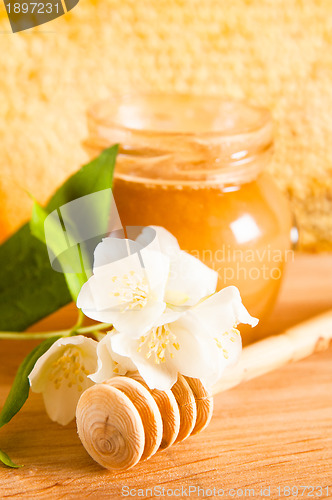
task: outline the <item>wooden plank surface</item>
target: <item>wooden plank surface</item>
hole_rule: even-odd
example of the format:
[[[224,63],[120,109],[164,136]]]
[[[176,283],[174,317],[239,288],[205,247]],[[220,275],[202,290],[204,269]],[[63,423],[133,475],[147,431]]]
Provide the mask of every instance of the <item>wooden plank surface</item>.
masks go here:
[[[156,455],[148,461],[126,472],[115,474],[101,468],[87,455],[77,436],[75,422],[63,427],[51,422],[45,414],[40,395],[32,394],[22,412],[0,431],[0,449],[4,449],[17,462],[26,466],[16,470],[0,467],[0,498],[66,498],[125,498],[128,488],[132,489],[130,497],[186,497],[197,498],[210,496],[228,498],[285,498],[332,498],[332,349],[222,393],[216,397],[214,415],[208,429],[184,442]],[[332,255],[299,255],[289,266],[277,306],[265,328],[267,332],[277,332],[301,320],[332,307]],[[4,402],[19,363],[34,345],[35,341],[0,341],[0,407]],[[72,313],[69,307],[58,317],[56,326],[63,327]],[[317,488],[303,490],[304,486]]]

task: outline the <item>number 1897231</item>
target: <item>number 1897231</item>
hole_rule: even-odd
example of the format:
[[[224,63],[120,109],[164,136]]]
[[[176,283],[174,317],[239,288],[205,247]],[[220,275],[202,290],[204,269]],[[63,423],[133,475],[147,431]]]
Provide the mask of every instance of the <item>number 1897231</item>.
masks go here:
[[[41,14],[50,14],[54,13],[59,14],[59,3],[52,3],[30,2],[17,3],[12,4],[8,3],[6,6],[8,14],[14,13],[17,14],[34,14],[32,13]]]

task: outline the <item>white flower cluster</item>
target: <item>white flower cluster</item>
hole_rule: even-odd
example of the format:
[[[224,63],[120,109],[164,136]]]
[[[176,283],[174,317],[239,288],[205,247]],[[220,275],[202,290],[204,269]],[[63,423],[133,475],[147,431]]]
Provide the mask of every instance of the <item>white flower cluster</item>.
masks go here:
[[[150,388],[169,389],[176,381],[179,372],[187,376],[200,379],[207,385],[211,385],[219,379],[225,369],[237,361],[241,351],[241,337],[236,327],[240,322],[255,326],[258,321],[250,316],[242,303],[238,288],[231,286],[215,293],[218,275],[196,258],[181,250],[175,237],[163,228],[151,226],[144,229],[135,241],[110,237],[104,239],[95,249],[93,274],[83,286],[78,297],[77,306],[89,317],[97,321],[111,323],[114,327],[99,343],[82,336],[59,339],[37,362],[29,377],[32,390],[43,393],[46,408],[51,418],[63,424],[67,423],[74,417],[76,404],[81,392],[93,383],[100,383],[114,376],[124,375],[128,372],[138,370]]]

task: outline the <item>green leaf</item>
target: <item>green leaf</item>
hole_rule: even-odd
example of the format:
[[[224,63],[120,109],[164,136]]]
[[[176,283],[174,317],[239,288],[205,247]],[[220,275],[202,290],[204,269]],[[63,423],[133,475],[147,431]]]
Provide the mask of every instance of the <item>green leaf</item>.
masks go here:
[[[51,346],[54,342],[60,338],[58,335],[49,339],[47,339],[30,352],[19,367],[10,391],[3,407],[0,413],[0,427],[1,427],[8,423],[18,412],[21,409],[28,397],[30,386],[28,377],[37,361]],[[0,450],[0,461],[8,467],[16,468],[23,467],[14,463],[4,451]]]
[[[13,331],[23,330],[32,324],[62,307],[72,300],[66,281],[66,276],[53,270],[50,263],[46,245],[30,234],[29,224],[26,224],[0,246],[0,330]],[[71,201],[86,195],[112,187],[113,174],[117,151],[117,145],[103,151],[99,157],[83,167],[66,181],[57,191],[46,206],[46,211],[51,212]],[[103,197],[101,197],[101,204],[96,206],[94,217],[97,223],[106,228],[109,212],[109,206]],[[76,281],[76,284],[70,283],[70,287],[78,289],[81,283]],[[76,280],[75,273],[73,273],[71,279]],[[39,235],[41,235],[41,228],[39,227]]]
[[[44,226],[45,220],[48,215],[48,213],[45,209],[40,206],[36,200],[34,200],[30,222],[29,224],[32,235],[39,239],[42,243],[46,243],[45,239],[45,235]]]
[[[10,421],[22,407],[28,397],[30,387],[28,377],[32,370],[36,362],[51,346],[54,342],[61,337],[57,336],[45,340],[34,349],[28,355],[24,360],[19,367],[10,391],[3,407],[0,413],[0,427],[1,427]]]
[[[99,156],[86,165],[81,168],[77,173],[72,176],[61,186],[50,200],[46,207],[49,212],[50,212],[71,201],[86,195],[112,187],[113,176],[116,158],[119,146],[115,145],[104,150]]]
[[[0,450],[0,462],[1,462],[5,465],[12,468],[18,468],[22,467],[22,465],[18,465],[13,462],[10,458],[4,451]]]
[[[47,244],[52,250],[54,254],[61,253],[61,242],[63,238],[63,227],[55,222],[54,218],[50,217],[48,219],[48,212],[44,209],[35,201],[33,206],[32,215],[30,222],[31,233],[37,238],[44,243],[46,243],[45,236],[44,225],[47,218],[49,223],[48,239]],[[76,273],[67,273],[63,272],[69,291],[73,300],[76,301],[80,290],[83,285],[87,280],[87,275],[82,265],[82,272]],[[68,257],[74,257],[66,252],[65,251],[61,256],[62,266],[62,270],[65,271],[66,264],[70,265],[70,261],[68,264]]]
[[[22,331],[32,324],[70,302],[71,298],[63,275],[54,271],[50,264],[46,246],[31,235],[28,224],[26,224],[0,247],[0,330],[13,331]]]

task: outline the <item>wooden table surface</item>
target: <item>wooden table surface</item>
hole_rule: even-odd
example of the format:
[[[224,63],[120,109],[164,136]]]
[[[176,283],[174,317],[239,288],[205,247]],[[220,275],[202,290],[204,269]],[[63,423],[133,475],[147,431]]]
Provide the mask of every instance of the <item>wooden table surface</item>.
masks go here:
[[[80,443],[74,422],[65,427],[52,423],[45,414],[40,395],[32,394],[22,411],[0,431],[0,449],[4,449],[16,463],[25,464],[22,469],[10,469],[0,466],[0,498],[34,498],[61,499],[82,498],[183,497],[199,498],[205,496],[225,498],[255,497],[262,498],[332,498],[332,349],[331,349],[230,390],[216,397],[214,415],[208,429],[184,442],[154,456],[149,460],[124,473],[112,473],[103,469],[89,457]],[[289,266],[277,306],[266,327],[267,332],[277,332],[301,320],[332,307],[332,255],[299,255]],[[34,341],[1,341],[0,385],[0,407],[4,402],[19,363],[34,345]]]

